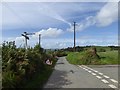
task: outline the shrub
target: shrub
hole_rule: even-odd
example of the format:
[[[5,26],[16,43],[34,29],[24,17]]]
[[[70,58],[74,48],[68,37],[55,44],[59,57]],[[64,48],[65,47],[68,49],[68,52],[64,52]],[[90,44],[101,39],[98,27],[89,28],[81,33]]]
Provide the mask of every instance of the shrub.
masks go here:
[[[8,42],[7,43],[3,43],[2,50],[2,58],[3,62],[2,63],[3,79],[3,83],[2,83],[4,88],[10,88],[23,87],[26,83],[27,82],[31,80],[31,78],[33,78],[36,74],[41,73],[42,75],[42,72],[47,72],[48,66],[44,64],[44,61],[49,57],[52,61],[53,59],[53,64],[50,68],[49,67],[50,71],[55,64],[55,62],[56,62],[54,57],[52,56],[54,55],[50,55],[50,57],[44,52],[43,48],[42,48],[38,45],[37,45],[33,48],[28,48],[26,52],[24,48],[17,48],[12,44]]]
[[[3,72],[2,85],[3,87],[8,88],[15,88],[17,83],[16,77],[13,71],[6,71],[8,72]]]

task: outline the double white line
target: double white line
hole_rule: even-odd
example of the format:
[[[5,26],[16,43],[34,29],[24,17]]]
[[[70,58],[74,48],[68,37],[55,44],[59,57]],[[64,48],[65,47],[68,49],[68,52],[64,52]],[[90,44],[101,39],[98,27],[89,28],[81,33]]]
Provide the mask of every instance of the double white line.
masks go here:
[[[115,83],[119,83],[117,82],[119,81],[112,79],[111,80],[109,76],[105,75],[102,73],[98,71],[84,65],[80,65],[82,66],[78,65],[78,67],[79,67],[90,73],[94,76],[96,76],[96,78],[100,79],[103,83],[108,84],[108,86],[112,88],[117,88],[115,85],[111,84],[109,84],[109,83],[106,79],[110,79],[110,82],[111,81]],[[107,78],[105,79],[102,79],[102,78],[101,76],[105,77],[103,78]],[[100,75],[101,75],[100,77],[99,75]],[[98,75],[97,75],[97,74],[98,74]]]

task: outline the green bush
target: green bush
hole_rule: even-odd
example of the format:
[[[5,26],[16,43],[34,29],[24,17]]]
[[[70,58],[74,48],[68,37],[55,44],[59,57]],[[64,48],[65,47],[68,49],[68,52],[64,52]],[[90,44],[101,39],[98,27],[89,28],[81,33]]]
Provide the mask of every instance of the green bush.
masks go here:
[[[50,55],[46,54],[43,49],[44,48],[42,48],[38,45],[37,45],[33,48],[28,48],[27,51],[23,48],[15,48],[17,47],[13,44],[8,42],[4,42],[6,43],[3,43],[2,50],[2,63],[3,79],[3,87],[5,88],[9,88],[24,87],[27,83],[31,82],[30,80],[36,76],[37,76],[37,74],[41,73],[41,77],[44,71],[44,73],[46,72],[47,74],[48,70],[51,71],[54,66],[56,61],[52,54]],[[53,61],[53,65],[50,67],[44,63],[46,59],[48,59],[49,58]],[[46,78],[48,78],[47,75]]]
[[[17,84],[17,80],[14,72],[12,71],[6,71],[8,72],[3,72],[2,82],[2,86],[6,88],[15,88]]]

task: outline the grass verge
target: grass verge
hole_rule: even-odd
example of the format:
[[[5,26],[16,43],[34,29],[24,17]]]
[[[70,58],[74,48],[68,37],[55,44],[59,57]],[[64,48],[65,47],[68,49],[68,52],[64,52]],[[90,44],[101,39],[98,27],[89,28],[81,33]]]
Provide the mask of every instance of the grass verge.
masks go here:
[[[100,52],[96,53],[99,55],[100,59],[99,59],[95,57],[91,57],[89,53],[86,53],[86,51],[82,52],[72,52],[67,55],[66,59],[67,59],[69,63],[74,64],[81,64],[96,65],[104,65],[108,64],[106,65],[113,64],[118,64],[118,51],[117,50],[113,51]]]

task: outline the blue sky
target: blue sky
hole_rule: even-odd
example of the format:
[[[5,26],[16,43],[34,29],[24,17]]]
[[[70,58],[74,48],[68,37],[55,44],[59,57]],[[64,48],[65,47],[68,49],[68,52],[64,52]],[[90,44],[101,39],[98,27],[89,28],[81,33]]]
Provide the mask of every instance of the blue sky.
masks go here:
[[[30,46],[31,46],[35,45],[38,41],[38,35],[41,34],[41,44],[43,48],[59,48],[72,47],[73,45],[73,24],[74,20],[77,23],[76,28],[76,45],[82,46],[87,45],[98,45],[103,46],[114,45],[118,45],[118,9],[117,2],[50,2],[45,2],[47,3],[39,2],[20,2],[5,2],[3,3],[2,4],[2,38],[4,42],[4,40],[11,41],[15,40],[17,45],[17,46],[24,45],[24,39],[21,35],[24,31],[29,32],[33,32],[36,34],[31,36],[30,35],[30,40],[28,42]]]

